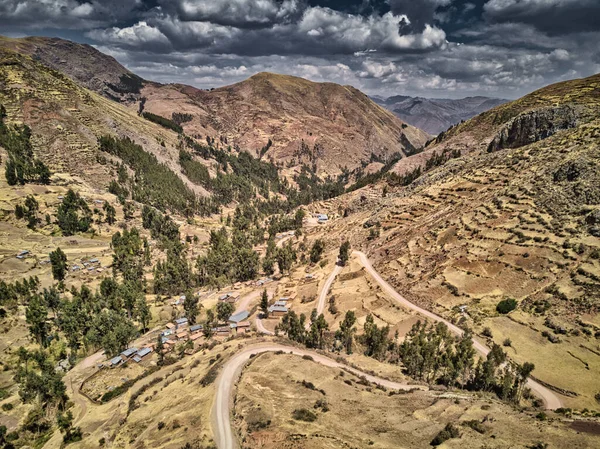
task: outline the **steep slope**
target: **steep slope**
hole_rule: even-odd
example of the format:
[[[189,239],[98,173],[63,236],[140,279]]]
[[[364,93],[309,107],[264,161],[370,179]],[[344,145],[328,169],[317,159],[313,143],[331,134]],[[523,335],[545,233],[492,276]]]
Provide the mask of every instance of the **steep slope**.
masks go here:
[[[105,162],[101,164],[102,155],[98,149],[98,138],[103,135],[116,135],[129,138],[144,146],[145,150],[155,155],[159,162],[164,163],[198,194],[204,194],[205,190],[193,184],[182,174],[178,163],[177,134],[141,118],[132,110],[82,87],[63,74],[38,62],[31,57],[0,47],[0,104],[5,106],[9,120],[15,123],[24,123],[31,127],[33,147],[39,157],[48,164],[53,172],[74,175],[94,188],[105,188],[115,176],[115,168]]]
[[[361,160],[369,159],[371,152],[384,156],[400,151],[409,154],[422,145],[428,136],[419,130],[404,124],[387,111],[373,103],[365,94],[350,86],[342,86],[331,83],[316,83],[300,78],[269,73],[260,73],[240,83],[206,92],[186,86],[176,86],[178,91],[186,94],[195,102],[204,106],[209,112],[207,125],[211,125],[235,144],[243,148],[260,149],[271,138],[273,147],[268,154],[273,156],[276,160],[311,159],[328,169],[356,166]]]
[[[561,129],[568,129],[596,118],[600,94],[600,75],[595,75],[587,78],[567,81],[545,87],[514,101],[498,106],[471,119],[455,126],[440,134],[425,147],[424,151],[414,157],[402,160],[392,169],[399,174],[406,174],[419,167],[423,168],[434,153],[438,156],[444,154],[448,158],[450,154],[493,151],[501,148],[521,146],[550,136]]]
[[[81,44],[57,38],[30,37],[19,39],[13,39],[0,36],[0,46],[31,57],[47,66],[65,74],[85,87],[113,100],[122,101],[139,101],[140,90],[145,81],[125,68],[112,57],[102,53],[90,45]]]
[[[366,188],[332,202],[315,205],[315,210],[327,211],[348,210],[349,217],[327,226],[322,232],[331,240],[351,236],[353,248],[363,248],[386,279],[407,298],[443,315],[458,325],[474,329],[482,339],[501,345],[514,361],[535,363],[534,375],[560,393],[567,407],[597,408],[595,396],[598,391],[600,322],[600,163],[598,152],[600,137],[600,80],[598,76],[557,84],[484,114],[460,126],[434,147],[439,151],[444,145],[476,143],[472,149],[438,167],[434,167],[404,188],[393,181]],[[508,314],[500,313],[496,308],[499,302],[511,298],[516,300],[516,309]]]
[[[386,98],[374,98],[378,103],[391,111],[402,120],[431,134],[436,135],[446,130],[450,127],[501,104],[506,103],[506,100],[479,96],[460,99],[431,99],[419,97],[399,96],[393,96]]]
[[[187,134],[204,138],[208,136],[256,154],[272,140],[267,156],[279,162],[316,164],[321,172],[338,172],[344,166],[354,168],[373,153],[384,158],[398,152],[410,154],[423,145],[430,136],[420,130],[406,124],[353,87],[326,83],[315,83],[299,78],[268,73],[260,73],[238,84],[207,91],[184,85],[163,85],[146,81],[124,68],[113,58],[103,54],[92,47],[59,39],[37,38],[13,39],[0,37],[0,46],[30,55],[49,67],[62,72],[82,85],[106,97],[126,104],[137,111],[140,99],[145,97],[144,110],[171,119],[173,113],[190,114],[182,125]]]

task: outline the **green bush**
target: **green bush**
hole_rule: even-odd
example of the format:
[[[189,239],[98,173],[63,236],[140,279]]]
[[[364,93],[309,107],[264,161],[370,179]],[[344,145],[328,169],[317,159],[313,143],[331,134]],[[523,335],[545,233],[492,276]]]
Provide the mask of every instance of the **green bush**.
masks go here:
[[[312,422],[316,421],[317,417],[317,415],[313,412],[307,409],[295,409],[292,415],[293,419],[308,422]]]
[[[458,428],[451,423],[448,423],[445,428],[436,435],[430,444],[433,446],[438,446],[440,445],[449,439],[459,437],[460,435]]]
[[[517,305],[517,301],[514,299],[510,298],[501,301],[497,304],[496,309],[499,313],[503,314],[507,314],[513,310],[516,309]]]

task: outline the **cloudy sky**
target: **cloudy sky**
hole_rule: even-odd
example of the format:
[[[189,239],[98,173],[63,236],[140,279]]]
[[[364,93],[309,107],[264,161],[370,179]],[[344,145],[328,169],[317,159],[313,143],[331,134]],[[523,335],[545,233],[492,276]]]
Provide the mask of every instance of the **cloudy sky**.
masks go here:
[[[600,0],[0,0],[0,34],[15,36],[38,35],[61,37],[91,44],[114,57],[134,72],[148,79],[164,82],[182,82],[202,88],[215,87],[239,81],[262,70],[301,76],[316,81],[331,81],[355,86],[370,94],[389,95],[402,94],[454,98],[478,94],[508,98],[515,98],[551,82],[600,73]]]

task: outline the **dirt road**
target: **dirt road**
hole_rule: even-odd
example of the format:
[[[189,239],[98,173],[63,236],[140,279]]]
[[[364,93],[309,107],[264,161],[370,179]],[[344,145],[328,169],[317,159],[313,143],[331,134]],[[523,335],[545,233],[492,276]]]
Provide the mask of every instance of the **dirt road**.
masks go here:
[[[404,307],[414,310],[423,315],[437,322],[444,322],[452,332],[460,336],[465,332],[450,322],[439,316],[410,302],[401,295],[375,271],[366,255],[359,251],[353,251],[353,254],[357,255],[361,263],[373,278],[389,296]],[[544,401],[547,409],[553,410],[562,407],[562,402],[558,396],[553,392],[539,383],[529,379],[526,384],[532,391]],[[482,355],[486,355],[491,351],[484,345],[473,337],[473,344],[475,349]]]
[[[274,332],[272,332],[267,329],[263,326],[262,321],[257,314],[255,322],[257,331],[257,332],[268,335],[275,335]]]
[[[250,347],[234,355],[224,366],[222,371],[217,380],[216,393],[212,411],[212,422],[214,438],[219,449],[239,449],[238,441],[231,423],[231,409],[233,389],[239,378],[243,367],[252,355],[269,352],[283,351],[301,356],[311,356],[315,362],[330,367],[345,369],[359,376],[364,376],[368,381],[390,389],[401,390],[421,389],[426,390],[427,388],[421,385],[410,385],[394,382],[367,374],[312,351],[276,344],[267,343]]]

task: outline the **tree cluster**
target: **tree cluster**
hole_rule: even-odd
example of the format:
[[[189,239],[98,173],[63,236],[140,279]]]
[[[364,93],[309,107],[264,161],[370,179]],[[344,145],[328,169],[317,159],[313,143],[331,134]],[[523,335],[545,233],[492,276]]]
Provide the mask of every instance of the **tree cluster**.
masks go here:
[[[7,183],[11,185],[31,183],[49,184],[51,173],[47,166],[39,159],[34,156],[33,149],[31,142],[31,129],[26,125],[20,125],[10,126],[4,122],[7,115],[4,106],[0,104],[0,146],[4,148],[8,154],[8,159],[5,166],[5,172]]]

